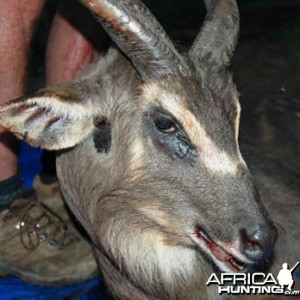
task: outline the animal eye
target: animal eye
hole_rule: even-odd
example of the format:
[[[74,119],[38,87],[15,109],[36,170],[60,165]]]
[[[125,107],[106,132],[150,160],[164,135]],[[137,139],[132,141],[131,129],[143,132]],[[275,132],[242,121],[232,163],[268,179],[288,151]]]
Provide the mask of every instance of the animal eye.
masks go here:
[[[158,130],[159,130],[166,133],[172,133],[176,131],[176,126],[172,120],[168,118],[164,117],[159,117],[155,119],[155,124]]]

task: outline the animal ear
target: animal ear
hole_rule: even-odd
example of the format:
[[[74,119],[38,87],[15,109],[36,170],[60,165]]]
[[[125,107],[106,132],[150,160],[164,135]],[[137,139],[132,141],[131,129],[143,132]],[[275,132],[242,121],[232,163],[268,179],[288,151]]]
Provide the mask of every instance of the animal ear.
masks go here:
[[[33,146],[39,147],[50,150],[57,150],[71,147],[80,142],[91,133],[94,127],[93,120],[97,112],[93,100],[89,98],[89,93],[81,86],[73,82],[72,82],[42,90],[31,96],[13,100],[4,105],[0,106],[0,125],[9,131],[13,133],[19,138],[24,140]]]

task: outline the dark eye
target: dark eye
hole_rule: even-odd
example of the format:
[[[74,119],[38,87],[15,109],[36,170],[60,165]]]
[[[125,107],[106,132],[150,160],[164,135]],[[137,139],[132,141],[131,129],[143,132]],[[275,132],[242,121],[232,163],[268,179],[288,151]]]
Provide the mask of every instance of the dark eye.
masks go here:
[[[173,121],[169,118],[163,117],[159,117],[155,119],[155,124],[158,130],[159,130],[166,133],[172,133],[176,131],[176,126]]]

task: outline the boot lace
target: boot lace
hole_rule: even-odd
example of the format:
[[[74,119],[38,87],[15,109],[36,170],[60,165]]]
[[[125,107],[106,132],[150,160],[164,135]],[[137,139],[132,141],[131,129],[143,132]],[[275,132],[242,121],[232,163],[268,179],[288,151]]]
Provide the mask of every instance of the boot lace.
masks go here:
[[[47,247],[51,249],[55,247],[61,250],[73,243],[76,239],[75,235],[68,232],[68,227],[62,219],[54,212],[40,202],[33,200],[23,206],[11,207],[5,216],[4,221],[8,220],[15,217],[19,220],[15,225],[15,227],[19,232],[22,245],[29,250],[35,250],[42,242],[48,242]]]

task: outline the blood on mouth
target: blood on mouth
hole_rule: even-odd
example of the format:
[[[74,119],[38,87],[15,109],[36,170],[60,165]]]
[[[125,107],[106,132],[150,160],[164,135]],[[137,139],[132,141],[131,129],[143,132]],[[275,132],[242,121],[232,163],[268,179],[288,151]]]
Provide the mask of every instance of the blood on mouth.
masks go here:
[[[245,265],[231,254],[224,249],[220,246],[215,243],[208,237],[206,233],[200,229],[197,229],[195,232],[196,237],[200,240],[204,242],[209,249],[212,255],[218,260],[228,264],[226,265],[235,271],[241,271],[243,270]]]

